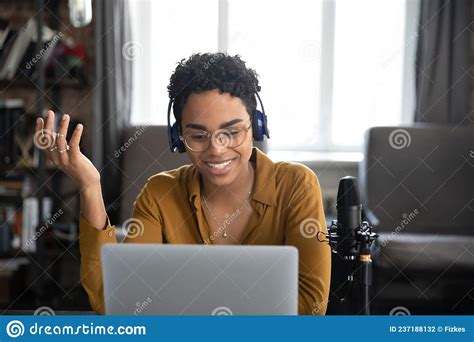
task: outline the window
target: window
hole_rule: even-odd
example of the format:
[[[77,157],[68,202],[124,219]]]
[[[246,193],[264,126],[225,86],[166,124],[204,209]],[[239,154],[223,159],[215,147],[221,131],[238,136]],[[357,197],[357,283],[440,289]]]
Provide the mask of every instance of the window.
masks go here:
[[[268,142],[270,150],[333,152],[361,151],[364,130],[375,125],[394,125],[411,121],[414,103],[414,60],[416,41],[416,0],[335,0],[281,0],[277,1],[259,0],[183,0],[163,1],[131,0],[131,11],[136,44],[141,48],[135,62],[132,120],[133,124],[165,124],[168,100],[166,87],[177,62],[195,52],[220,51],[241,55],[248,65],[259,72],[262,89],[261,96],[268,116],[271,138]]]
[[[177,0],[163,1],[141,0],[130,0],[131,25],[133,40],[130,47],[133,51],[133,79],[132,102],[132,115],[131,120],[133,125],[147,124],[166,125],[167,119],[166,115],[169,100],[167,88],[171,74],[180,60],[189,57],[193,52],[210,51],[217,51],[218,0]]]

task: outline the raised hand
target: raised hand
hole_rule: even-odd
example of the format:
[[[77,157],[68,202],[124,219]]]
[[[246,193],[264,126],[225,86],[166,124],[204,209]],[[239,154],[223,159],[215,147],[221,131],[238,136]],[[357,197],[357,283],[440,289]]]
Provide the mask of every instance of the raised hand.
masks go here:
[[[100,185],[100,174],[89,159],[81,153],[79,145],[83,130],[83,125],[77,124],[68,143],[66,138],[70,117],[67,113],[63,115],[57,133],[54,129],[54,111],[48,110],[46,117],[46,122],[41,118],[37,118],[36,123],[34,141],[35,146],[45,152],[46,156],[78,186],[80,191],[82,191],[89,187]]]

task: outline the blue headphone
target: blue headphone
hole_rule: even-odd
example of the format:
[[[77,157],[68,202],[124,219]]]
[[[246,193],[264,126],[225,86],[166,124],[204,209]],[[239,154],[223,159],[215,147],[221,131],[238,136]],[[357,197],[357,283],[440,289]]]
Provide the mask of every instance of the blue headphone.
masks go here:
[[[262,111],[256,109],[251,116],[253,137],[254,141],[263,141],[265,136],[270,139],[269,132],[267,124],[267,117],[260,97],[258,93],[260,91],[260,87],[257,87],[255,94],[257,97],[261,107]],[[174,99],[170,99],[168,107],[168,114],[167,118],[168,126],[168,139],[169,145],[171,152],[175,152],[184,153],[186,150],[185,144],[179,139],[179,123],[175,122],[172,126],[170,122],[171,111]]]

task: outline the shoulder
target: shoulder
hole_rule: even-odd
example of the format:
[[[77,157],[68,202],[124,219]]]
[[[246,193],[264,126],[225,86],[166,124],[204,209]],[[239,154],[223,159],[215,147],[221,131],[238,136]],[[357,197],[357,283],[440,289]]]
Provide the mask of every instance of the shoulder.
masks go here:
[[[148,178],[144,186],[143,186],[134,203],[134,207],[145,208],[154,208],[161,205],[172,202],[172,199],[179,201],[183,195],[186,192],[184,188],[186,187],[186,179],[192,175],[194,168],[190,165],[185,165],[176,169],[160,172]]]
[[[301,163],[287,162],[277,162],[275,165],[275,187],[277,196],[284,205],[288,205],[288,203],[293,203],[293,201],[306,201],[303,199],[309,196],[320,196],[321,190],[317,176],[309,167]]]
[[[154,175],[148,178],[141,192],[151,192],[155,194],[161,193],[165,194],[172,190],[176,191],[177,187],[182,187],[194,176],[195,169],[192,165],[185,165],[178,168],[171,170],[161,172]]]
[[[301,186],[313,184],[318,184],[318,179],[316,174],[309,167],[305,165],[300,163],[288,162],[275,162],[275,174],[277,182],[281,182],[289,184],[293,186]]]
[[[184,165],[180,167],[175,169],[160,172],[148,178],[148,182],[153,184],[158,183],[164,183],[162,184],[177,182],[187,176],[194,168],[192,165]]]
[[[316,174],[306,165],[299,163],[284,161],[275,162],[264,153],[256,148],[255,152],[257,159],[257,173],[262,177],[274,178],[277,184],[288,184],[294,187],[301,184],[314,183],[319,183]]]

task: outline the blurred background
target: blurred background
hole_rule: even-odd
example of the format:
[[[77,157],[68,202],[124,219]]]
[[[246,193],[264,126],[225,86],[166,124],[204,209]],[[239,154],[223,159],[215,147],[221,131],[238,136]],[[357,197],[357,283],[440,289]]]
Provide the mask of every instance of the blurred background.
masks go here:
[[[474,83],[474,5],[469,0],[176,0],[170,1],[132,0],[0,0],[0,314],[15,310],[91,310],[79,278],[80,255],[78,246],[79,192],[66,176],[43,158],[33,131],[35,118],[52,108],[58,122],[63,113],[71,114],[71,130],[80,122],[85,126],[81,149],[101,172],[104,198],[111,221],[118,226],[130,217],[133,202],[148,176],[189,163],[186,156],[169,153],[166,126],[166,113],[169,100],[166,87],[177,62],[197,52],[226,52],[239,55],[260,75],[261,95],[269,122],[271,139],[259,146],[273,159],[304,163],[317,173],[322,188],[327,224],[336,218],[336,196],[339,178],[349,175],[358,177],[364,204],[363,218],[371,223],[379,236],[373,248],[372,312],[376,314],[474,314]],[[346,292],[345,265],[335,256],[328,314],[342,314],[337,304]]]

